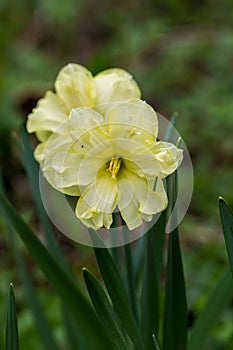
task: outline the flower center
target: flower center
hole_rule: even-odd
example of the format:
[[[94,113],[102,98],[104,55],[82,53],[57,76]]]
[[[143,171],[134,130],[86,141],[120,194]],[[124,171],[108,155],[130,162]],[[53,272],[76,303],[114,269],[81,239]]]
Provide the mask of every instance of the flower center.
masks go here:
[[[115,179],[120,169],[122,161],[121,158],[115,158],[111,159],[111,160],[109,164],[109,166],[107,170],[108,171],[112,174],[111,177],[113,179]]]

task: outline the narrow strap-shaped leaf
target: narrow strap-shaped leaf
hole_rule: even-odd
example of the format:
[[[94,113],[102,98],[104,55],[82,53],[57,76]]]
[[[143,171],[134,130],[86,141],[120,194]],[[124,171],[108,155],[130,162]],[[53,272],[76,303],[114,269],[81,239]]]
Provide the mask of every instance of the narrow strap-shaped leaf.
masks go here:
[[[63,319],[64,321],[64,327],[66,335],[67,341],[67,348],[70,350],[86,350],[86,346],[85,344],[83,335],[75,323],[75,321],[70,313],[66,308],[64,304],[61,305]]]
[[[145,256],[145,244],[146,246],[145,237],[147,235],[144,235],[140,238],[139,238],[135,244],[133,255],[134,273],[134,278],[135,282],[133,283],[137,284],[141,278],[140,277],[143,271]]]
[[[119,267],[120,270],[121,266],[121,247],[119,246],[113,246],[115,247],[111,248],[111,252],[116,266]],[[119,213],[117,212],[113,212],[112,215],[113,221],[111,227],[111,228],[115,228],[119,226]],[[115,242],[115,238],[114,236],[114,240]]]
[[[27,269],[24,262],[23,257],[18,246],[18,240],[15,236],[8,218],[5,214],[4,210],[1,210],[1,214],[4,219],[6,224],[6,228],[10,241],[10,246],[12,249],[14,256],[23,284],[26,296],[34,318],[40,340],[45,350],[46,349],[59,349],[58,343],[57,344],[50,328],[46,317],[42,309],[41,303],[37,296],[35,289],[28,275]],[[5,190],[1,174],[0,175],[0,189],[1,193],[5,194]],[[79,343],[74,343],[74,347],[76,345]],[[65,329],[67,326],[65,323]],[[69,335],[68,339],[69,341],[70,337]],[[77,335],[77,329],[76,332]]]
[[[10,242],[10,245],[12,249],[14,256],[23,284],[26,296],[33,315],[36,324],[39,337],[45,349],[60,349],[56,343],[49,326],[46,318],[43,312],[41,307],[40,302],[37,296],[34,288],[28,275],[26,267],[18,245],[18,241],[14,234],[10,223],[7,216],[5,214],[4,210],[1,210],[1,214],[5,221],[6,226],[6,230],[8,234]],[[3,193],[5,192],[4,186],[2,180],[1,173],[0,176],[0,192]]]
[[[168,142],[170,141],[171,142],[172,135],[174,128],[175,125],[177,120],[178,114],[178,112],[174,112],[171,118],[168,126],[164,137],[164,141],[168,141]]]
[[[128,244],[124,246],[124,248],[126,261],[127,277],[127,283],[128,287],[129,297],[134,315],[136,322],[138,322],[138,313],[136,295],[136,289],[134,275],[135,275],[133,263],[133,259],[132,255],[131,244]]]
[[[165,215],[163,212],[158,219],[155,224],[149,231],[146,235],[146,256],[144,268],[144,275],[142,288],[141,307],[142,305],[141,314],[141,328],[145,343],[148,350],[154,349],[154,345],[152,337],[152,334],[157,334],[159,327],[159,316],[160,312],[159,307],[159,282],[160,282],[163,264],[163,255],[165,235]]]
[[[120,269],[121,264],[120,249],[122,248],[118,247],[113,247],[112,249],[111,247],[111,252],[115,263],[117,267],[118,265]]]
[[[188,343],[187,350],[193,350],[202,349],[202,346],[207,337],[210,330],[216,323],[220,314],[225,307],[230,303],[233,297],[233,283],[229,269],[222,273],[215,287],[211,292],[208,298],[204,308],[198,317],[198,318],[192,329]]]
[[[154,241],[150,243],[154,244],[154,254],[156,258],[156,265],[157,271],[158,283],[160,283],[164,266],[164,252],[165,240],[166,234],[165,236],[166,218],[166,211],[163,211],[160,215],[153,228],[154,234],[154,238],[152,237],[150,238]]]
[[[160,350],[159,344],[157,339],[156,338],[154,334],[152,336],[154,346],[154,350]]]
[[[17,144],[20,152],[31,187],[39,218],[44,230],[46,242],[51,253],[55,256],[57,260],[67,272],[72,273],[63,254],[55,237],[52,227],[50,223],[42,202],[39,186],[39,169],[37,164],[33,156],[30,143],[29,138],[23,126],[20,129],[20,133],[22,142],[22,146],[18,141]]]
[[[146,255],[145,259],[143,280],[141,302],[141,328],[144,340],[148,349],[153,349],[152,334],[157,334],[159,327],[160,314],[159,303],[159,286],[160,284],[163,266],[164,247],[165,239],[165,234],[166,216],[164,211],[159,217],[155,224],[149,231],[145,236],[146,245],[145,250]]]
[[[169,234],[168,255],[166,278],[165,305],[164,314],[163,343],[163,350],[185,350],[187,341],[187,307],[185,283],[184,276],[182,259],[180,247],[178,226]],[[177,197],[178,181],[177,173],[175,173],[167,180],[168,188],[168,195],[170,207],[167,211],[169,215],[169,209],[173,207]]]
[[[223,198],[219,198],[219,206],[220,214],[222,225],[225,242],[227,250],[230,267],[231,272],[233,278],[233,213]]]
[[[40,340],[43,345],[44,349],[59,349],[58,345],[55,340],[51,331],[47,320],[42,310],[41,305],[31,281],[29,278],[23,259],[18,248],[18,245],[15,238],[11,231],[10,237],[12,237],[11,242],[17,265],[19,269],[22,280],[29,305],[33,314],[36,325]]]
[[[121,350],[127,350],[127,345],[122,333],[117,323],[116,318],[112,306],[103,289],[99,282],[96,279],[87,269],[83,269],[83,274],[84,278],[88,291],[90,297],[98,315],[103,323],[106,330],[111,336],[114,340],[118,349]]]
[[[17,350],[19,349],[18,336],[18,329],[16,311],[15,300],[13,286],[14,285],[10,284],[8,292],[7,314],[6,327],[6,350]]]
[[[130,303],[128,299],[127,294],[120,276],[109,252],[107,248],[94,248],[98,264],[106,287],[113,304],[116,313],[121,323],[122,328],[127,332],[134,344],[137,350],[144,350],[145,348],[136,323]]]
[[[90,348],[101,350],[107,350],[110,348],[115,350],[114,344],[98,320],[94,311],[82,293],[77,287],[77,285],[61,267],[35,235],[25,222],[21,218],[10,203],[0,194],[0,201],[6,213],[11,221],[12,225],[23,241],[27,248],[59,295],[75,320],[87,343]]]
[[[163,350],[182,350],[186,349],[187,333],[187,308],[184,276],[180,249],[178,227],[169,235],[168,258],[166,280],[165,307],[164,316],[163,345]]]
[[[49,250],[65,270],[73,277],[73,273],[69,266],[65,257],[62,252],[54,233],[53,229],[43,205],[39,188],[39,170],[38,165],[35,160],[32,151],[29,138],[23,126],[20,129],[20,133],[22,144],[18,142],[18,146],[30,184],[34,198],[34,201],[36,205],[38,215],[44,231],[46,244]],[[76,327],[72,317],[67,311],[64,312],[65,307],[61,306],[62,310],[63,308],[62,314],[64,318],[64,324],[67,336],[67,339],[70,345],[70,349],[80,348],[81,337],[77,335]],[[43,326],[43,328],[46,329],[46,325]],[[54,346],[50,346],[50,348],[55,348]],[[72,348],[71,345],[71,337],[72,339]]]

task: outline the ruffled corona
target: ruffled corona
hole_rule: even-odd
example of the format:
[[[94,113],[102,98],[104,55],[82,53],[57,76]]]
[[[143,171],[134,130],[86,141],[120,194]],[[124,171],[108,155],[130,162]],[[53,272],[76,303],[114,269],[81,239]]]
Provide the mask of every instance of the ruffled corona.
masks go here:
[[[38,139],[42,142],[46,142],[51,134],[55,132],[63,133],[67,131],[58,127],[68,119],[73,108],[82,107],[88,107],[93,108],[100,112],[99,108],[103,114],[106,103],[128,100],[130,98],[140,98],[141,93],[137,84],[131,75],[122,69],[109,69],[102,72],[93,77],[91,73],[87,69],[80,65],[70,63],[61,69],[55,82],[55,87],[56,93],[48,91],[43,98],[39,100],[37,106],[28,117],[27,125],[27,129],[29,133],[35,132]]]
[[[103,227],[110,228],[113,220],[111,215],[117,207],[123,219],[131,230],[141,225],[143,220],[151,222],[153,215],[165,209],[167,205],[167,197],[163,182],[163,178],[175,171],[182,161],[182,151],[172,144],[167,142],[157,141],[158,123],[155,111],[147,104],[139,99],[132,99],[128,101],[109,104],[104,116],[91,108],[73,108],[68,119],[61,125],[60,129],[70,130],[62,139],[57,132],[51,135],[42,152],[41,167],[45,177],[53,187],[64,193],[78,197],[75,211],[78,218],[87,226],[96,229]]]
[[[157,140],[158,126],[157,115],[151,107],[140,99],[140,90],[130,74],[121,69],[110,69],[103,72],[94,77],[88,70],[78,64],[68,64],[59,73],[55,83],[56,94],[50,91],[39,101],[37,106],[28,117],[27,128],[28,132],[35,132],[40,142],[35,151],[35,157],[40,164],[43,173],[48,182],[56,189],[62,193],[77,197],[76,216],[87,226],[96,229],[103,227],[110,228],[113,220],[112,214],[117,207],[123,219],[131,230],[141,225],[143,221],[151,221],[155,214],[165,209],[167,205],[167,197],[163,182],[163,178],[175,171],[182,161],[182,151],[172,144]]]

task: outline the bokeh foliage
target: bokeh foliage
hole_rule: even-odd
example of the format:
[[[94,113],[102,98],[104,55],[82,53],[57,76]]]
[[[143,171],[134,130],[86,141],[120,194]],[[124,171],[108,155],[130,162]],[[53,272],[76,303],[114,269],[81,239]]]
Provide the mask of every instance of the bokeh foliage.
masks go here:
[[[0,158],[3,175],[11,195],[17,203],[20,190],[18,182],[22,172],[11,136],[12,131],[25,121],[27,115],[47,89],[51,88],[55,77],[60,68],[68,62],[77,62],[89,68],[94,74],[109,67],[121,67],[132,73],[142,89],[144,98],[159,112],[169,118],[175,110],[179,113],[177,127],[188,146],[193,161],[195,177],[194,195],[184,229],[189,235],[193,235],[200,240],[186,247],[185,260],[188,267],[187,285],[199,285],[188,292],[189,303],[194,310],[198,311],[203,305],[205,297],[200,297],[200,292],[206,293],[211,282],[206,277],[210,275],[216,280],[219,267],[225,263],[225,256],[222,250],[223,245],[217,234],[217,244],[209,244],[212,240],[213,230],[218,233],[219,228],[217,197],[222,194],[233,207],[232,167],[233,161],[233,141],[232,137],[233,121],[233,81],[231,72],[233,67],[233,4],[232,0],[192,2],[187,0],[170,0],[165,2],[161,0],[101,0],[97,2],[93,0],[21,0],[0,0]],[[36,332],[32,329],[29,312],[24,310],[21,314],[21,335],[26,350],[36,342]],[[10,265],[11,270],[2,273],[2,281],[11,279],[15,274],[12,259],[3,252],[6,247],[5,238],[1,238],[3,268]],[[61,329],[56,317],[58,307],[55,300],[48,314],[57,333],[57,338],[61,339]],[[231,332],[223,321],[225,327],[216,326],[215,337],[219,342]],[[20,210],[27,218],[32,219],[32,211],[20,203]],[[5,299],[6,290],[0,288],[1,305]],[[42,288],[40,295],[43,302],[46,292]],[[205,222],[206,227],[200,228],[200,222]],[[228,320],[230,316],[226,313],[223,317]],[[200,242],[206,243],[204,248]]]
[[[192,206],[194,215],[213,217],[217,212],[214,202],[220,194],[226,197],[231,205],[233,201],[233,192],[231,184],[232,147],[233,107],[232,97],[233,81],[231,76],[233,57],[233,3],[229,0],[224,0],[220,3],[216,1],[204,1],[200,4],[184,0],[157,1],[147,0],[108,1],[102,0],[97,3],[93,0],[39,1],[1,1],[0,6],[1,37],[0,42],[1,53],[0,58],[0,113],[1,153],[5,154],[9,152],[7,132],[19,123],[19,111],[24,119],[39,97],[43,95],[46,89],[50,88],[59,69],[66,63],[71,61],[86,65],[94,74],[109,67],[122,67],[131,72],[142,88],[144,98],[155,107],[157,111],[169,118],[174,111],[178,111],[180,116],[177,127],[187,143],[193,159],[195,174],[195,189]],[[199,205],[205,197],[206,206]]]

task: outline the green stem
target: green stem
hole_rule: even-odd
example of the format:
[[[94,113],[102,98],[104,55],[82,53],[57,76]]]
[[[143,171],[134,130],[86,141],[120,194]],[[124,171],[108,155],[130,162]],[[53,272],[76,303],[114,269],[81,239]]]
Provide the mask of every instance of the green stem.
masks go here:
[[[136,296],[136,288],[134,284],[134,272],[133,268],[132,253],[131,246],[132,245],[128,244],[124,246],[125,252],[126,261],[127,273],[128,288],[129,294],[130,299],[132,307],[137,324],[138,322],[138,314]]]
[[[120,251],[120,247],[113,247],[112,249],[111,247],[112,256],[116,266],[118,267],[119,271],[121,270],[121,266]],[[113,222],[111,227],[115,228],[118,227],[119,223],[118,221],[119,219],[119,213],[117,212],[113,212]]]

